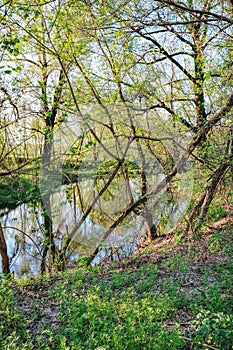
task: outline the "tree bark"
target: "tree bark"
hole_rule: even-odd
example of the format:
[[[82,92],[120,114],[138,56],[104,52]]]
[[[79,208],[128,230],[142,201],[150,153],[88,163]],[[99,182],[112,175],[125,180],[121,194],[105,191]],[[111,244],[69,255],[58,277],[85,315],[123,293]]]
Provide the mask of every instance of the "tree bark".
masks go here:
[[[233,169],[231,162],[232,162],[233,152],[233,125],[230,128],[229,138],[226,149],[226,154],[228,155],[227,160],[221,162],[218,166],[214,172],[211,177],[211,183],[207,186],[205,191],[203,195],[196,205],[193,209],[190,216],[189,221],[187,228],[188,232],[190,230],[195,218],[199,211],[200,212],[193,230],[191,232],[196,233],[201,224],[204,220],[207,214],[210,205],[213,199],[218,187],[222,180],[226,172]]]
[[[2,260],[2,273],[4,274],[8,274],[10,273],[10,269],[9,258],[7,252],[7,247],[4,235],[1,224],[0,222],[0,253]]]
[[[146,203],[148,198],[152,195],[156,195],[167,186],[171,180],[175,177],[179,169],[181,169],[185,163],[187,157],[201,144],[203,140],[214,125],[224,116],[230,111],[233,105],[233,92],[228,99],[226,103],[215,115],[200,128],[198,132],[192,140],[187,150],[187,155],[181,158],[178,162],[173,168],[171,172],[154,188],[148,193],[144,195],[136,201],[128,206],[119,216],[116,220],[105,233],[101,239],[98,246],[94,250],[91,254],[87,263],[87,265],[90,265],[92,261],[98,253],[100,251],[101,245],[108,237],[119,224],[133,211],[140,206]],[[220,182],[216,180],[221,180],[221,177],[229,166],[229,162],[225,169],[226,163],[220,165],[221,170],[219,167],[216,171],[216,175],[214,178],[215,183],[210,185],[217,186]],[[204,202],[204,198],[201,204]]]
[[[216,170],[212,178],[211,184],[207,187],[201,201],[202,202],[201,211],[199,215],[196,223],[193,230],[193,233],[196,233],[198,229],[204,220],[207,214],[210,205],[213,199],[219,184],[220,184],[222,180],[224,175],[228,170],[230,166],[229,162],[225,162],[227,163],[220,164],[220,165]]]

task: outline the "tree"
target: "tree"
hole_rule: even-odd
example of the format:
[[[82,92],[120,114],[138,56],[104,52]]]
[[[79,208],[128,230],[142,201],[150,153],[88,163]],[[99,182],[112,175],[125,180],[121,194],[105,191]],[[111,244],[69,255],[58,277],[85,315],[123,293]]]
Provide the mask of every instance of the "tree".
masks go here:
[[[230,114],[232,107],[231,79],[232,75],[231,8],[227,2],[202,0],[177,2],[169,1],[117,1],[113,3],[106,1],[64,1],[60,2],[28,3],[19,7],[14,1],[4,6],[6,26],[4,43],[12,73],[8,76],[13,87],[14,79],[17,90],[17,106],[12,94],[4,86],[1,91],[23,127],[22,145],[28,150],[25,137],[39,141],[42,172],[45,241],[42,268],[44,272],[46,265],[46,258],[51,251],[51,261],[65,259],[78,230],[89,217],[100,222],[105,229],[98,238],[98,244],[93,250],[90,261],[96,255],[104,241],[115,231],[128,227],[138,221],[138,229],[146,239],[152,240],[174,228],[183,215],[181,208],[183,202],[187,206],[190,199],[189,183],[191,174],[190,159],[194,163],[196,175],[200,177],[198,191],[193,195],[194,205],[186,219],[189,223],[189,229],[197,231],[204,220],[210,204],[216,196],[218,187],[232,168],[231,125]],[[78,179],[77,197],[74,190],[72,194],[83,215],[68,232],[63,232],[63,245],[59,250],[55,243],[55,232],[52,219],[51,195],[59,184],[71,182]],[[63,137],[61,151],[56,153],[56,139],[59,135]],[[67,166],[61,178],[57,159]],[[90,182],[91,194],[83,185],[85,177]],[[5,137],[2,154],[9,151]],[[6,121],[4,126],[7,135],[10,130]],[[15,69],[19,74],[16,80]]]
[[[0,224],[0,253],[2,260],[2,272],[5,274],[10,274],[9,259],[7,251],[7,247],[5,239],[2,228],[1,223]]]

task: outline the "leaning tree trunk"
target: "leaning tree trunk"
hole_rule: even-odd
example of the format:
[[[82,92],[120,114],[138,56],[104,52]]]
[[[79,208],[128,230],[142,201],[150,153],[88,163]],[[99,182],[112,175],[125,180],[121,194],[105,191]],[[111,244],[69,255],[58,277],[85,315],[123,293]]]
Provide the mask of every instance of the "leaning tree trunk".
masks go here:
[[[9,274],[10,272],[10,268],[9,259],[7,251],[7,247],[4,235],[1,224],[0,222],[0,253],[2,260],[2,270],[3,274]]]
[[[118,225],[132,212],[139,207],[147,202],[149,196],[158,194],[162,190],[163,190],[176,175],[178,171],[184,164],[186,160],[186,157],[182,157],[177,164],[175,164],[173,168],[169,174],[154,188],[148,193],[140,198],[132,204],[129,205],[119,216],[116,220],[105,233],[101,239],[98,246],[94,250],[91,254],[86,265],[90,265],[93,260],[98,253],[100,249],[101,245],[109,236]],[[221,118],[223,116],[230,111],[233,105],[233,92],[227,102],[225,106],[220,109],[220,111],[215,114],[211,120],[206,122],[201,128],[192,140],[188,148],[188,153],[191,154],[201,143],[211,129],[211,127],[217,123]],[[212,182],[213,188],[217,189],[217,187],[223,176],[227,170],[231,165],[232,157],[230,157],[227,163],[222,163],[216,171],[216,176],[212,176]],[[210,204],[212,200],[211,198],[215,193],[212,188],[212,191],[210,191],[209,198],[210,199],[206,198],[206,202],[205,209],[203,209],[202,217],[204,213],[204,210],[208,209],[207,204]],[[204,201],[204,197],[202,202],[200,200],[201,206]],[[213,181],[216,182],[215,187]],[[76,232],[76,228],[72,231]],[[218,169],[222,167],[224,169]]]
[[[200,211],[192,232],[195,234],[200,227],[206,216],[210,205],[213,199],[218,187],[221,182],[226,172],[230,169],[232,170],[232,163],[231,165],[233,154],[233,128],[231,125],[229,138],[226,149],[226,153],[228,157],[228,159],[220,163],[218,167],[214,172],[211,178],[211,183],[206,189],[203,195],[196,205],[193,209],[189,219],[188,230],[190,230],[193,222],[199,210]]]
[[[216,192],[217,188],[221,182],[225,173],[226,173],[230,166],[229,162],[228,162],[221,164],[216,170],[213,176],[211,183],[206,189],[201,201],[199,202],[202,202],[201,209],[200,213],[193,229],[193,233],[195,234],[200,227],[206,216],[210,205],[213,199]]]

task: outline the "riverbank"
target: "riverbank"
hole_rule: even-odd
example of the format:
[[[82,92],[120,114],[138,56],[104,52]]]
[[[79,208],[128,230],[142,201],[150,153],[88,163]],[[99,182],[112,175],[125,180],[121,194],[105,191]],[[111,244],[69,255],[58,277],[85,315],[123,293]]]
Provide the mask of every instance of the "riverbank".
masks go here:
[[[233,222],[221,222],[215,229],[205,232],[204,236],[195,241],[177,237],[162,238],[149,245],[142,247],[132,259],[128,259],[106,269],[98,268],[80,268],[57,275],[34,279],[10,280],[3,280],[0,285],[1,341],[0,348],[5,350],[22,349],[64,349],[68,350],[85,349],[123,349],[208,349],[228,350],[232,349],[233,330],[233,265],[232,261],[233,245]]]
[[[14,177],[16,178],[10,178],[6,179],[0,183],[0,210],[9,209],[14,209],[18,206],[23,203],[29,203],[27,202],[35,203],[39,200],[39,189],[36,183],[29,178],[22,177],[20,178]]]

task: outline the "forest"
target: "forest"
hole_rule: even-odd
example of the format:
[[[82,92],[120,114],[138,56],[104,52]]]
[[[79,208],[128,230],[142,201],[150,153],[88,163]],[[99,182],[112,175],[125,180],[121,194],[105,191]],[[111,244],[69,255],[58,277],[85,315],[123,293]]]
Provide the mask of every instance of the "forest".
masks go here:
[[[0,3],[0,260],[0,349],[190,349],[233,349],[232,281],[233,223],[233,30],[233,2],[222,0],[75,0],[5,0]],[[49,306],[46,312],[43,301]]]

